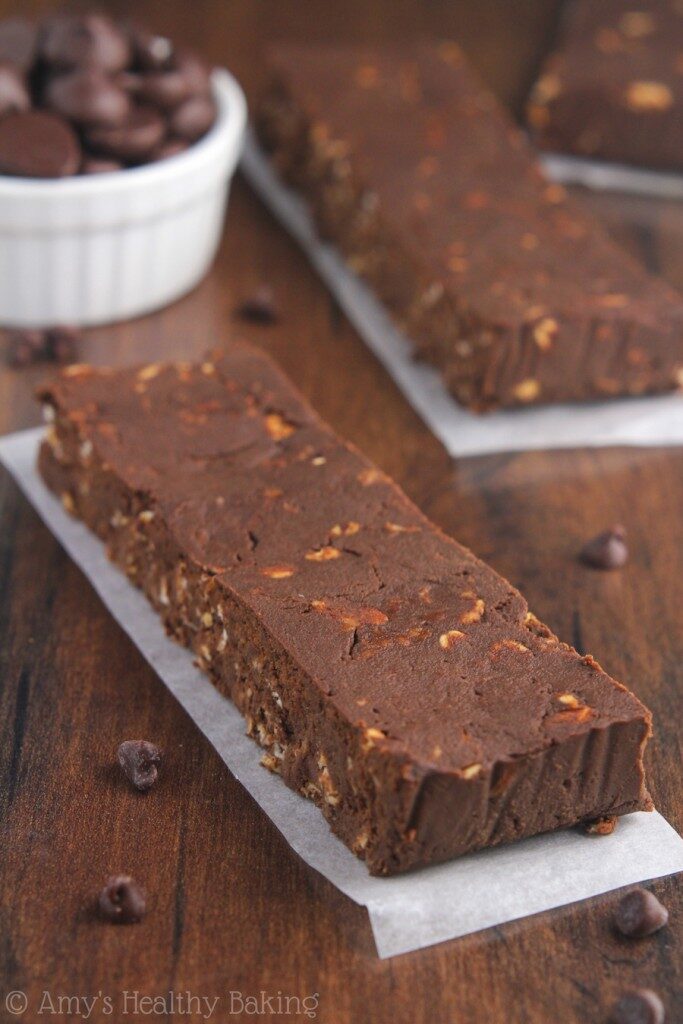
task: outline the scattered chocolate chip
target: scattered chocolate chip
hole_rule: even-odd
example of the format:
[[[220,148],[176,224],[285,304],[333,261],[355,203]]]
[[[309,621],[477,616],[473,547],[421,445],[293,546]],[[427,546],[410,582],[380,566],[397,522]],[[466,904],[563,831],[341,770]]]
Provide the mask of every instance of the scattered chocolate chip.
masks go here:
[[[162,760],[161,753],[157,746],[145,740],[129,740],[122,742],[118,749],[117,759],[126,777],[133,786],[143,792],[149,790],[157,780],[159,768]]]
[[[642,888],[638,888],[625,895],[620,901],[617,907],[614,920],[615,926],[621,935],[630,938],[641,938],[651,935],[667,924],[669,915],[667,910],[652,892]]]
[[[14,65],[20,72],[27,72],[33,63],[35,53],[37,37],[37,30],[31,22],[21,17],[3,19],[0,23],[0,61]]]
[[[172,111],[169,120],[169,125],[171,133],[190,142],[195,142],[205,134],[214,123],[216,115],[216,108],[213,99],[208,96],[196,96],[186,100]]]
[[[29,177],[48,178],[69,176],[76,173],[81,163],[81,148],[76,134],[66,121],[52,114],[34,110],[8,114],[0,120],[0,174]]]
[[[100,894],[98,903],[101,915],[106,919],[114,923],[126,924],[137,923],[144,917],[146,910],[146,897],[144,891],[130,876],[124,875],[110,876]]]
[[[592,567],[605,570],[613,570],[623,567],[628,560],[629,554],[626,542],[626,531],[622,525],[615,525],[614,527],[599,534],[587,543],[582,549],[579,556],[581,561]]]
[[[87,175],[94,174],[109,173],[123,169],[123,164],[119,161],[110,158],[98,157],[86,157],[81,167],[81,173]]]
[[[38,330],[22,330],[12,332],[8,338],[7,357],[7,362],[11,367],[21,368],[43,360],[46,354],[46,337],[45,332]]]
[[[88,67],[98,68],[105,72],[115,72],[124,69],[132,56],[128,37],[107,16],[96,14],[74,15],[60,14],[49,19],[45,26],[41,46],[41,54],[47,63],[61,69]]]
[[[132,108],[125,122],[121,125],[110,127],[94,127],[86,132],[86,141],[89,147],[104,154],[126,162],[139,162],[148,157],[158,146],[164,137],[166,126],[160,115],[151,107],[136,106]]]
[[[77,359],[81,337],[81,333],[77,328],[69,326],[59,326],[47,331],[47,354],[49,358],[58,363],[65,364],[73,362]]]
[[[114,126],[122,124],[130,113],[130,99],[127,92],[118,86],[102,72],[96,69],[87,69],[72,72],[54,77],[48,83],[45,90],[44,98],[47,105],[56,112],[80,125],[89,126]]]
[[[590,835],[604,836],[612,834],[616,829],[618,822],[618,816],[612,815],[589,820],[583,823],[580,827],[585,834]]]
[[[32,104],[28,90],[21,74],[16,67],[8,63],[0,63],[0,117],[12,111],[27,111]]]
[[[234,311],[234,315],[240,319],[264,325],[270,325],[276,323],[279,318],[272,291],[268,286],[262,285],[252,295],[244,300]]]
[[[613,1007],[609,1019],[609,1024],[664,1024],[665,1018],[665,1011],[661,1000],[655,992],[649,989],[639,989],[624,994]]]

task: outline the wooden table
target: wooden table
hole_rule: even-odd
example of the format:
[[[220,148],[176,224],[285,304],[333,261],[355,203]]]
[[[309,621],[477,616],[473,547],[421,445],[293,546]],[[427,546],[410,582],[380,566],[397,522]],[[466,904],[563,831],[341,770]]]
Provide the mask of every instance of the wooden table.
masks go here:
[[[626,944],[611,935],[612,895],[381,963],[376,957],[366,914],[300,862],[156,678],[4,472],[0,476],[0,1020],[7,990],[25,990],[31,1005],[23,1020],[39,1020],[42,995],[100,996],[90,1020],[201,1020],[200,1016],[169,1012],[152,1018],[120,1004],[125,991],[154,996],[174,991],[223,999],[212,1020],[308,1020],[304,1015],[229,1016],[230,992],[320,996],[316,1019],[324,1024],[456,1024],[581,1024],[604,1021],[610,1000],[627,985],[651,985],[665,996],[672,1021],[683,1021],[683,885],[671,878],[652,886],[671,910],[671,926],[650,940]],[[139,321],[88,332],[84,356],[98,365],[190,356],[242,334],[272,352],[324,416],[400,482],[426,513],[522,588],[536,612],[579,650],[594,652],[614,676],[628,680],[654,711],[658,731],[649,754],[651,786],[658,808],[683,831],[681,696],[683,684],[683,459],[680,450],[613,450],[523,454],[451,461],[343,318],[298,251],[241,182],[236,184],[219,259],[203,285],[173,307]],[[458,37],[497,93],[517,109],[554,30],[557,10],[548,0],[344,0],[335,4],[323,0],[120,0],[111,10],[131,12],[231,67],[250,88],[260,75],[259,47],[267,37],[380,39],[432,32]],[[683,212],[664,203],[589,197],[587,201],[627,246],[674,283],[683,286]],[[107,873],[125,869],[146,883],[152,912],[138,928],[111,928],[94,919],[91,903]],[[144,798],[128,790],[112,763],[122,738],[152,737],[168,751],[168,771],[154,793]],[[617,520],[628,527],[633,560],[622,574],[597,574],[578,565],[574,553],[586,537]],[[15,430],[39,421],[30,393],[42,371],[0,371],[0,431]],[[234,324],[233,305],[265,280],[273,286],[282,310],[282,323],[270,328]],[[2,13],[46,5],[1,1]],[[75,1005],[49,1019],[78,1020]],[[113,997],[114,1017],[101,1014],[105,995]]]

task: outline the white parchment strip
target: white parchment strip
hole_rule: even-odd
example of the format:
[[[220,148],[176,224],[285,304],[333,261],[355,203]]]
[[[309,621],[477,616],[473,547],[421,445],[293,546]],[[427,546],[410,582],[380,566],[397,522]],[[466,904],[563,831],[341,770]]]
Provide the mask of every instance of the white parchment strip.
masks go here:
[[[576,184],[600,191],[614,191],[664,199],[683,199],[683,175],[677,173],[644,169],[626,165],[603,162],[596,160],[559,154],[542,154],[539,160],[547,175],[554,180],[566,184]]]
[[[249,133],[242,158],[241,169],[256,192],[295,239],[359,333],[433,433],[454,457],[509,451],[608,446],[650,446],[683,444],[683,395],[626,398],[602,402],[574,404],[490,413],[480,417],[461,408],[447,391],[437,370],[411,357],[411,345],[367,287],[347,267],[334,247],[320,241],[304,202],[281,183]]]
[[[623,819],[612,836],[597,839],[566,831],[479,853],[401,877],[386,879],[371,878],[363,864],[332,834],[318,809],[309,801],[297,795],[259,764],[261,750],[244,734],[244,719],[193,664],[192,655],[166,636],[158,618],[145,599],[107,559],[103,545],[84,525],[68,516],[41,481],[34,466],[42,428],[0,438],[0,461],[4,463],[40,516],[98,592],[102,600],[227,765],[302,858],[354,901],[367,907],[379,957],[388,957],[603,893],[614,888],[683,870],[683,841],[659,814],[635,814]]]

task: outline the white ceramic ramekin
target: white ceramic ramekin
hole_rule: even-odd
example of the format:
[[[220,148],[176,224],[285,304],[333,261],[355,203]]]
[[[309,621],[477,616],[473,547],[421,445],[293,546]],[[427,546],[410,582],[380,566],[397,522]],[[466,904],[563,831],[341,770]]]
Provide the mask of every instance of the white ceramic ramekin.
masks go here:
[[[184,153],[153,164],[126,171],[48,181],[0,176],[0,326],[45,327],[60,325],[94,325],[128,318],[158,309],[191,289],[206,273],[219,243],[230,182],[239,157],[246,123],[246,101],[238,82],[225,70],[214,71],[213,86],[218,108],[217,121],[207,135]]]

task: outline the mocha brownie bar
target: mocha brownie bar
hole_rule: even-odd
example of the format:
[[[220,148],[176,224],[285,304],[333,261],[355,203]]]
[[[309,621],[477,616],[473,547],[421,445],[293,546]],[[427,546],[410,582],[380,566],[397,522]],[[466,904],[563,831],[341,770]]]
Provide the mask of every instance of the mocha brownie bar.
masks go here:
[[[40,453],[40,471],[69,511],[80,517],[104,540],[114,561],[143,589],[173,635],[192,648],[218,688],[233,699],[246,718],[248,731],[265,749],[263,763],[319,805],[334,831],[378,874],[389,874],[603,815],[649,808],[641,757],[650,729],[650,714],[626,688],[608,677],[591,657],[581,657],[530,614],[523,598],[510,584],[431,524],[386,476],[323,424],[269,359],[249,348],[238,347],[203,365],[172,364],[113,371],[73,366],[40,393],[52,421]]]
[[[543,179],[527,142],[476,79],[454,43],[418,46],[410,56],[337,47],[278,47],[272,56],[273,77],[256,113],[260,139],[286,181],[306,194],[321,233],[336,243],[352,268],[367,280],[403,326],[417,353],[437,365],[454,396],[473,409],[666,390],[683,383],[683,300],[663,282],[651,277],[569,200],[560,186]]]
[[[533,90],[528,107],[528,118],[540,145],[547,150],[658,169],[683,171],[683,4],[674,0],[643,0],[636,5],[626,0],[577,0],[568,7],[566,21],[555,53],[549,57]]]

